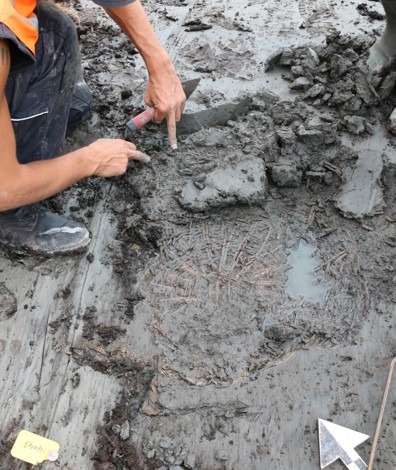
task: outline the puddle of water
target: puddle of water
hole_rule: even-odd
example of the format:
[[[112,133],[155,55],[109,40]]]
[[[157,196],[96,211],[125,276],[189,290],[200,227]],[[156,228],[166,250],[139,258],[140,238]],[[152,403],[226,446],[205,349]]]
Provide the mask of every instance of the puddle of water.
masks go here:
[[[302,240],[301,239],[298,248],[292,251],[288,257],[288,262],[292,267],[288,272],[287,291],[293,298],[297,299],[302,296],[306,301],[323,304],[326,293],[329,287],[323,284],[316,283],[317,278],[313,269],[318,265],[318,260],[313,256],[316,248]]]

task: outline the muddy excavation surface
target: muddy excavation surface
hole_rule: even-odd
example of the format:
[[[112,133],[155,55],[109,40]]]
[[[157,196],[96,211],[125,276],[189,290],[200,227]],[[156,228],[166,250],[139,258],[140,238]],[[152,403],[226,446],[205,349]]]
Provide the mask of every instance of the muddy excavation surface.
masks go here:
[[[0,257],[0,352],[1,468],[7,470],[32,468],[8,455],[18,432],[23,428],[61,443],[58,462],[44,462],[41,467],[80,470],[314,470],[319,469],[318,418],[326,420],[371,436],[356,452],[368,463],[389,366],[396,353],[395,319],[396,311],[396,177],[395,124],[388,119],[396,105],[396,67],[371,76],[365,65],[370,47],[386,25],[380,2],[274,1],[229,2],[212,0],[150,0],[144,5],[183,79],[202,79],[188,102],[179,129],[179,149],[170,150],[164,125],[150,124],[129,139],[152,158],[148,165],[132,161],[126,175],[109,180],[94,178],[76,185],[50,201],[54,208],[86,224],[94,237],[88,252],[75,258],[45,259]],[[74,1],[86,78],[94,94],[93,112],[88,122],[68,136],[68,148],[85,145],[100,137],[125,137],[125,123],[144,108],[146,73],[140,56],[98,6],[86,0]],[[392,380],[374,463],[375,470],[396,469],[396,378]],[[347,468],[338,461],[328,468]]]

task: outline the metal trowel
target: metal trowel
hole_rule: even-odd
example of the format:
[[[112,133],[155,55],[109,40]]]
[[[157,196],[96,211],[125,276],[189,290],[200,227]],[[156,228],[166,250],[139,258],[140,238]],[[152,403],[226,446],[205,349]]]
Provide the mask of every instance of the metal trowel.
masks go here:
[[[252,99],[251,97],[247,97],[236,102],[223,104],[216,107],[206,109],[190,114],[182,114],[180,122],[178,124],[178,135],[192,134],[204,128],[217,127],[222,127],[226,125],[228,121],[235,120],[240,116],[246,114],[250,109]]]

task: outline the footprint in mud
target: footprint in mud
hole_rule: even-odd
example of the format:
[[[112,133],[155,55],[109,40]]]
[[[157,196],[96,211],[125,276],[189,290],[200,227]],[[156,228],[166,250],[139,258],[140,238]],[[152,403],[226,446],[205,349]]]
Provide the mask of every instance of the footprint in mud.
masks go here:
[[[334,9],[328,1],[324,0],[308,1],[310,0],[299,0],[298,5],[299,11],[304,22],[303,22],[302,26],[306,29],[310,36],[322,36],[325,34],[329,34],[336,31],[334,24]]]
[[[270,30],[272,35],[277,34],[283,37],[295,37],[297,29],[305,29],[310,36],[322,36],[335,31],[334,24],[334,12],[329,2],[322,0],[311,1],[307,0],[300,0],[297,2],[290,2],[286,1],[274,2],[269,2],[264,6],[267,11],[265,26]]]
[[[298,13],[295,8],[295,4],[284,0],[277,2],[268,2],[265,6],[266,12],[264,12],[266,30],[271,31],[271,36],[278,35],[284,37],[294,37],[296,33],[296,28],[298,28],[300,23]]]

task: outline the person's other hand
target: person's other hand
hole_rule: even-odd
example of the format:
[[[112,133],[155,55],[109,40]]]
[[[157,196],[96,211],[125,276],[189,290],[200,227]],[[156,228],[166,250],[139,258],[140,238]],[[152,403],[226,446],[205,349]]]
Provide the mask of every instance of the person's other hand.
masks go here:
[[[148,105],[155,107],[155,113],[153,121],[157,123],[161,122],[166,117],[170,145],[172,149],[177,149],[176,127],[176,123],[180,121],[181,115],[184,110],[186,98],[182,85],[175,71],[166,73],[165,71],[160,76],[156,75],[155,78],[150,76],[144,102]]]
[[[133,143],[120,139],[99,139],[86,147],[87,151],[87,157],[91,162],[94,168],[93,175],[105,177],[109,177],[121,175],[125,173],[130,159],[137,160],[146,163],[150,162],[150,157],[136,149],[136,147]]]

